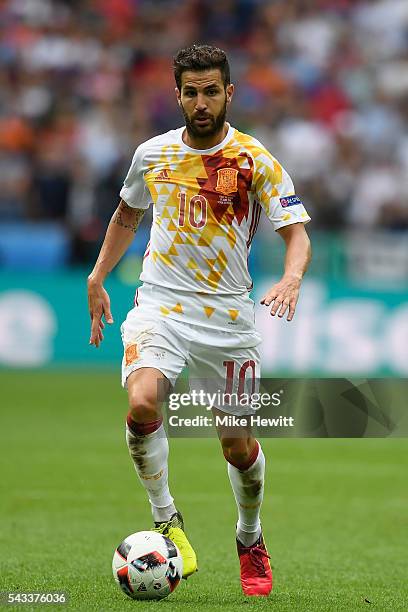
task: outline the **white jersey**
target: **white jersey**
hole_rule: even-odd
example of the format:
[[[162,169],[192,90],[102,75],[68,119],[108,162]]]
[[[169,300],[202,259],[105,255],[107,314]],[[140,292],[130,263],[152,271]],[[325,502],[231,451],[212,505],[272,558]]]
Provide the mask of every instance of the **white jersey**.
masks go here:
[[[132,208],[146,209],[153,203],[153,219],[150,240],[145,253],[142,272],[140,278],[143,282],[177,292],[191,292],[196,295],[233,298],[248,293],[252,286],[248,268],[248,257],[252,240],[257,228],[262,208],[276,230],[293,223],[308,222],[310,218],[296,193],[290,176],[258,140],[230,126],[222,142],[210,149],[198,150],[187,146],[182,139],[183,128],[175,129],[144,142],[137,148],[120,194],[121,198]],[[170,315],[177,319],[181,313],[176,311]]]

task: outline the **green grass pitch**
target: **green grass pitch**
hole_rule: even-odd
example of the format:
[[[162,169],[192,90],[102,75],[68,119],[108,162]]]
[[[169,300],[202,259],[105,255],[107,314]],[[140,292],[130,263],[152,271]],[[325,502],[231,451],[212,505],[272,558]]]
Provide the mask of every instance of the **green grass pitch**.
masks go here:
[[[57,609],[92,611],[119,610],[212,611],[251,610],[304,611],[407,610],[407,441],[402,439],[313,440],[287,439],[261,441],[267,460],[267,480],[263,514],[263,526],[274,570],[274,589],[270,598],[250,599],[241,595],[234,537],[236,510],[223,458],[215,439],[171,440],[170,471],[171,489],[186,522],[187,532],[199,557],[199,572],[179,586],[175,593],[161,602],[134,602],[124,596],[115,585],[111,573],[111,560],[114,548],[129,533],[150,527],[150,511],[127,454],[123,433],[127,401],[116,374],[63,372],[0,373],[1,404],[1,483],[0,528],[1,558],[0,591],[67,591],[70,603]],[[23,610],[42,608],[24,605]]]

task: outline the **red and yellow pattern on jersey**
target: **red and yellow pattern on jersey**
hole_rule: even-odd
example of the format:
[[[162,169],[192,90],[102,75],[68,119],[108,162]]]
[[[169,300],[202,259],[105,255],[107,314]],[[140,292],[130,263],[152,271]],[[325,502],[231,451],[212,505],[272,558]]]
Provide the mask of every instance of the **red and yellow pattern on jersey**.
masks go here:
[[[143,282],[176,291],[212,296],[233,296],[246,294],[252,286],[247,264],[250,247],[263,209],[275,230],[293,223],[306,222],[310,219],[299,198],[295,195],[293,183],[287,172],[258,140],[230,126],[223,141],[211,149],[199,150],[188,147],[182,140],[183,127],[150,139],[138,147],[120,193],[121,197],[129,206],[146,209],[153,202],[153,218],[150,240],[146,250],[141,278]],[[185,305],[177,298],[175,307],[171,309],[170,316],[179,318]]]

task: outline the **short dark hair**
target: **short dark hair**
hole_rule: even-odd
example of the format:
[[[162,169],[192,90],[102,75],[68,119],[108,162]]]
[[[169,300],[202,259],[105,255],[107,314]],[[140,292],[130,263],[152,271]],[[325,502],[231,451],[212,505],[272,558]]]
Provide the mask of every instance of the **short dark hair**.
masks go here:
[[[179,50],[174,59],[173,66],[175,79],[178,89],[181,90],[181,85],[182,73],[188,70],[197,71],[203,71],[211,69],[219,69],[221,73],[225,89],[230,82],[230,69],[227,57],[224,51],[216,47],[208,45],[195,45]]]

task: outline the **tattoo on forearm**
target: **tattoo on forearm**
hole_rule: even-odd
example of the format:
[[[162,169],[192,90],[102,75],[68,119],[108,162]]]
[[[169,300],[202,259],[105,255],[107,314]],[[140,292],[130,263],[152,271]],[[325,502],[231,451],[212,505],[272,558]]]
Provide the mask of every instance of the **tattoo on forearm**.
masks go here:
[[[146,211],[143,209],[133,209],[122,202],[121,201],[119,205],[113,216],[112,222],[132,231],[135,233]]]

